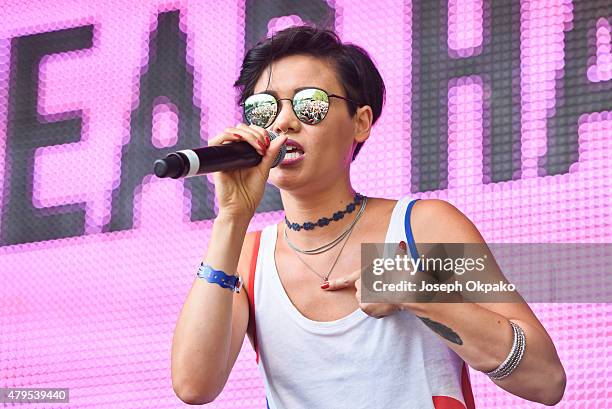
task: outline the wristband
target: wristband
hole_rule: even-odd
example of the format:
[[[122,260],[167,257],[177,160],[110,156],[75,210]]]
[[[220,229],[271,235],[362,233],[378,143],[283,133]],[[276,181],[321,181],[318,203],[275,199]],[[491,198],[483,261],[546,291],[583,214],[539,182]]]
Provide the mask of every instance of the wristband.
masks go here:
[[[236,275],[228,275],[224,272],[220,270],[215,270],[209,265],[201,262],[197,273],[197,277],[205,280],[211,283],[215,283],[224,288],[228,288],[234,292],[238,293],[242,287],[242,280],[240,276]]]

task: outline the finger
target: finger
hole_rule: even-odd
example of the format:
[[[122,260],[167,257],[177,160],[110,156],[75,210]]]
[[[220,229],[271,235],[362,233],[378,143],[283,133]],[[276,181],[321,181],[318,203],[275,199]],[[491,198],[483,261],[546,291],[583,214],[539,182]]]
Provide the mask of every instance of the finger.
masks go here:
[[[349,275],[332,280],[328,281],[330,285],[325,289],[329,291],[332,290],[338,290],[346,288],[353,285],[360,276],[361,270],[359,270]]]
[[[422,265],[420,264],[414,267],[415,272],[411,269],[410,273],[401,276],[415,284],[417,288],[421,288],[423,282],[428,283],[432,283],[437,282],[430,271],[424,269]],[[402,300],[403,303],[412,304],[416,304],[426,302],[430,302],[436,293],[431,291],[422,291],[411,295],[407,300],[405,296]],[[413,258],[405,242],[401,241],[398,247],[398,252],[411,258]],[[417,259],[416,262],[421,261]]]
[[[400,311],[400,307],[395,304],[385,304],[385,308],[384,306],[379,314],[379,318],[384,318],[382,317],[390,316]]]
[[[402,240],[402,241],[399,242],[398,246],[398,250],[400,253],[404,253],[407,254],[407,246],[406,242]]]
[[[339,279],[330,280],[325,283],[329,283],[326,287],[324,284],[321,288],[322,288],[328,291],[338,290],[349,287],[349,282],[348,275],[347,277]]]
[[[261,136],[268,147],[270,146],[271,140],[269,133],[267,130],[259,126],[252,124],[248,127],[256,131]]]
[[[374,318],[380,319],[386,315],[384,311],[385,309],[384,304],[368,303],[360,303],[359,306],[362,310],[365,313],[370,316]]]
[[[240,129],[250,132],[254,137],[262,143],[266,149],[270,146],[270,139],[268,133],[265,129],[255,125],[247,125],[243,123],[239,123],[236,127]]]
[[[391,249],[393,252],[392,256],[386,256],[394,260],[399,256],[401,261],[402,260],[406,259],[406,264],[409,266],[410,270],[407,270],[403,261],[398,268],[394,268],[386,272],[390,276],[398,278],[406,278],[405,275],[412,273],[412,256],[408,250],[408,246],[404,240],[401,240],[398,244],[393,246]]]
[[[360,308],[367,314],[377,319],[394,314],[400,310],[399,306],[394,304],[382,303],[360,303]]]
[[[235,135],[226,133],[223,133],[207,141],[207,146],[217,146],[222,144],[226,142],[234,142],[243,140],[244,139],[240,136]]]
[[[268,170],[272,167],[273,163],[282,147],[288,138],[288,135],[283,133],[275,138],[270,142],[270,145],[264,155],[261,166]]]
[[[224,129],[225,133],[237,135],[241,137],[245,141],[255,148],[260,155],[264,156],[267,148],[264,143],[260,141],[255,133],[248,129],[233,127],[229,127]]]

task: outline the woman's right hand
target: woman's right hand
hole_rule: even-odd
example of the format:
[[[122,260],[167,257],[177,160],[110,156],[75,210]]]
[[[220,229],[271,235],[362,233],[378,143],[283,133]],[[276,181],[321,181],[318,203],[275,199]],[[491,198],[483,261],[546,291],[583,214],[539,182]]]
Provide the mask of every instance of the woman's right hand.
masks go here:
[[[287,139],[286,134],[281,134],[271,142],[267,130],[258,126],[241,123],[234,127],[229,127],[208,142],[208,146],[216,146],[224,144],[245,141],[254,147],[263,158],[257,166],[226,171],[213,172],[213,178],[215,186],[215,193],[219,208],[219,215],[241,218],[252,218],[263,196],[267,179],[274,160],[282,145]]]

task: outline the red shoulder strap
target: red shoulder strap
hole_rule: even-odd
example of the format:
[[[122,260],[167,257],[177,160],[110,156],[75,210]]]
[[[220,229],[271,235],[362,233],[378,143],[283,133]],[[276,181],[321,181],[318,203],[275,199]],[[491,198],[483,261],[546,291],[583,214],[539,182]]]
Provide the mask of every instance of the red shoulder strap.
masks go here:
[[[259,363],[259,350],[257,341],[257,337],[255,315],[254,293],[254,289],[255,275],[256,270],[258,253],[260,244],[260,240],[262,231],[260,230],[255,232],[254,244],[253,246],[250,264],[250,268],[248,288],[249,300],[249,316],[252,320],[253,328],[253,339],[254,347],[256,355],[256,362]]]
[[[467,409],[475,409],[475,402],[471,385],[468,366],[464,360],[463,364],[461,377],[462,389],[464,400],[466,404]]]
[[[448,396],[438,395],[432,396],[433,405],[435,409],[475,409],[475,405],[469,376],[468,367],[465,361],[463,361],[461,373],[461,387],[465,405],[455,398]]]

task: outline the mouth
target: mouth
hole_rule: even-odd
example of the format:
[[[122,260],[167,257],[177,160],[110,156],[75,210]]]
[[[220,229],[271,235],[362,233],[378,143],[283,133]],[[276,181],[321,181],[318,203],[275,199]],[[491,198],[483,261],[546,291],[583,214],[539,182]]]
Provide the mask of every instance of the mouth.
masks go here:
[[[304,155],[304,151],[296,147],[292,146],[287,146],[285,158],[296,158],[301,156]]]
[[[294,163],[301,159],[304,154],[304,150],[300,144],[293,140],[289,139],[285,142],[286,148],[286,154],[284,159],[280,164],[289,164]]]

